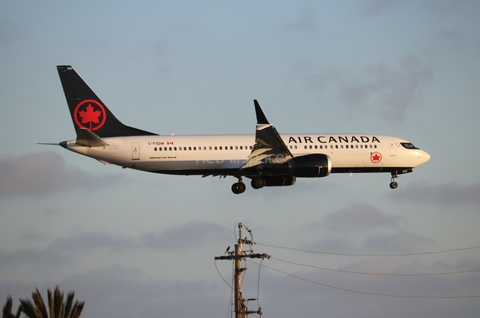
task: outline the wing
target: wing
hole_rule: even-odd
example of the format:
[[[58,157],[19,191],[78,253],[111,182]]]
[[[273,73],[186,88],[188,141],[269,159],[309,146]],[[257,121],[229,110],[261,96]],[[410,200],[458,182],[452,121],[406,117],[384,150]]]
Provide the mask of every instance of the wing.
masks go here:
[[[281,138],[274,126],[269,123],[256,99],[254,102],[257,120],[255,140],[255,144],[250,154],[246,163],[240,169],[245,169],[255,167],[261,164],[282,164],[293,158],[293,156]]]

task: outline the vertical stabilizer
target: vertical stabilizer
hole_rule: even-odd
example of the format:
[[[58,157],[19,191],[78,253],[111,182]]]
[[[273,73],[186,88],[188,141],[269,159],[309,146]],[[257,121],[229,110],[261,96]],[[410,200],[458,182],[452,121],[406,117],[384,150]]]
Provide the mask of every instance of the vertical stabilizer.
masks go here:
[[[146,135],[157,135],[155,134],[125,125],[117,119],[75,70],[72,66],[65,65],[63,66],[57,66],[57,68],[69,108],[74,126],[78,137],[86,134],[81,131],[86,129],[92,132],[99,137],[135,136]]]

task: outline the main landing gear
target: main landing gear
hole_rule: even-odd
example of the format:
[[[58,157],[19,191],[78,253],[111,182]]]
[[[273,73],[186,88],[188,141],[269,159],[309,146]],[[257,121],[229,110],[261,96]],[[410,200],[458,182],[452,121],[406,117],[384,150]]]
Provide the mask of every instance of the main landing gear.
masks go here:
[[[246,186],[243,182],[241,178],[239,178],[237,183],[233,184],[231,189],[234,194],[240,194],[246,191]],[[255,177],[257,178],[252,178],[251,183],[252,188],[257,189],[263,188],[266,184],[266,182],[265,178],[261,177]]]
[[[398,178],[398,174],[395,170],[395,172],[391,172],[391,179],[390,188],[392,189],[396,189],[398,187],[398,183],[395,180],[395,178]]]
[[[240,194],[246,191],[246,186],[243,182],[241,178],[239,178],[237,183],[234,183],[231,188],[233,193],[236,194]]]
[[[252,188],[257,189],[263,188],[266,184],[266,180],[262,177],[256,177],[251,180],[251,184]]]

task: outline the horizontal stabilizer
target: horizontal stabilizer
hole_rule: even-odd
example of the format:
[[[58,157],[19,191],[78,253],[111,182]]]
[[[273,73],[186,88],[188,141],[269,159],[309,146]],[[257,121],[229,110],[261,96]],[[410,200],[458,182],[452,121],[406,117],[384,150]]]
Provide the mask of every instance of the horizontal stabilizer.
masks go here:
[[[77,130],[77,138],[76,143],[84,146],[93,147],[102,147],[110,145],[98,136],[94,133],[89,130],[84,128],[81,128]]]
[[[57,142],[58,143],[36,143],[39,145],[50,145],[57,146],[61,145]]]

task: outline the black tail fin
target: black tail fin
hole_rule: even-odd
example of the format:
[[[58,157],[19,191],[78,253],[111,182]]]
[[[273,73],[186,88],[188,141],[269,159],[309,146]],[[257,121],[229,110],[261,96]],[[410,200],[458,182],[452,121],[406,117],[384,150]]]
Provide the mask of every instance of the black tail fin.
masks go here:
[[[74,126],[78,136],[83,136],[85,131],[81,131],[87,129],[99,137],[133,136],[146,135],[156,135],[156,134],[131,127],[125,125],[118,120],[98,97],[88,85],[75,70],[72,66],[57,66],[57,68],[72,118]]]

